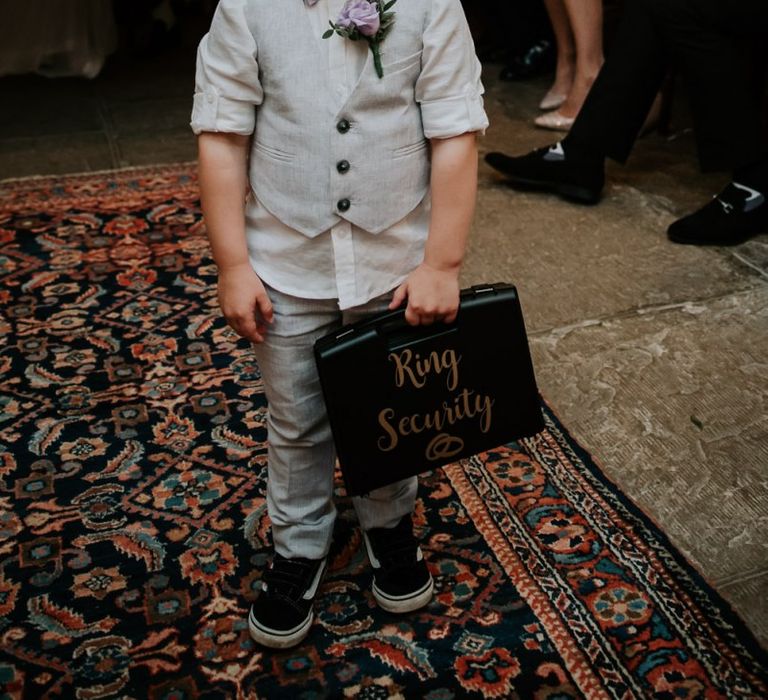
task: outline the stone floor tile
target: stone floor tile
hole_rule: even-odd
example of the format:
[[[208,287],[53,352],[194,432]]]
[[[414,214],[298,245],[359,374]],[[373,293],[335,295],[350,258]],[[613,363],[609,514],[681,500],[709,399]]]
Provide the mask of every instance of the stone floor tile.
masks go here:
[[[741,614],[764,647],[768,648],[768,569],[764,568],[760,571],[748,571],[728,582],[723,582],[716,580],[712,582],[725,598],[732,601],[749,601],[749,605],[742,606]]]
[[[736,248],[731,252],[737,259],[751,267],[757,272],[768,279],[768,236],[759,236]]]
[[[671,244],[665,237],[666,226],[673,219],[666,200],[628,187],[612,187],[604,201],[594,208],[566,203],[551,195],[536,193],[518,193],[506,186],[489,180],[490,174],[482,170],[482,185],[462,279],[464,284],[508,280],[518,286],[529,326],[534,331],[607,316],[642,307],[711,297],[752,287],[761,281],[759,274],[723,250]]]
[[[98,98],[86,93],[65,95],[59,89],[53,90],[43,89],[42,85],[25,93],[21,92],[16,96],[7,95],[4,91],[3,80],[0,80],[0,94],[3,94],[3,106],[0,110],[0,133],[3,139],[32,137],[85,132],[102,130],[103,126]]]
[[[552,330],[532,336],[532,350],[540,388],[578,439],[593,453],[611,478],[657,521],[670,538],[712,579],[723,579],[768,562],[768,479],[768,392],[765,379],[768,375],[768,283],[758,288],[717,298]],[[754,600],[725,595],[749,619]]]
[[[15,177],[81,172],[108,169],[116,166],[108,139],[102,132],[86,132],[13,139],[0,139],[0,179]]]
[[[192,93],[187,95],[175,97],[167,97],[141,100],[109,99],[104,101],[104,107],[116,135],[132,135],[144,132],[150,139],[155,133],[170,130],[189,130],[189,126],[192,108]]]
[[[110,60],[102,73],[94,81],[94,88],[103,99],[136,100],[156,99],[187,96],[191,99],[194,89],[194,80],[196,57],[196,50],[191,48],[154,57],[124,57]]]
[[[123,136],[116,139],[116,145],[120,166],[130,166],[182,162],[195,160],[197,156],[197,149],[195,136],[189,128],[182,127],[177,129],[153,132],[139,132]]]

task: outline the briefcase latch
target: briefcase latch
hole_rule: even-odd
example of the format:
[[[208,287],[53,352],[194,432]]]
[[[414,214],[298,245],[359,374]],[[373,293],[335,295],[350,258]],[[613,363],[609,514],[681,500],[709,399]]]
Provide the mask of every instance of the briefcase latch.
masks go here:
[[[477,285],[472,287],[471,288],[472,292],[476,295],[491,293],[495,293],[496,290],[494,286],[490,285]]]
[[[355,328],[350,328],[348,329],[343,331],[339,333],[335,336],[335,340],[339,340],[342,338],[355,332]]]

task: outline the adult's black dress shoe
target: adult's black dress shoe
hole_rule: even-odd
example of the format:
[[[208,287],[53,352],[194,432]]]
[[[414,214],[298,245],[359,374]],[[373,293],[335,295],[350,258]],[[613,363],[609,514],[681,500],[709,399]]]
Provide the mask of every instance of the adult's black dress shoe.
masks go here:
[[[535,189],[554,193],[570,201],[586,204],[594,204],[599,201],[604,183],[604,166],[601,159],[585,160],[573,157],[566,157],[561,143],[539,149],[521,157],[511,157],[499,152],[486,153],[485,161],[494,169],[505,175],[511,185],[523,189]]]
[[[524,80],[548,73],[554,69],[556,61],[556,50],[552,41],[546,40],[540,40],[534,44],[521,55],[514,57],[500,72],[499,78],[504,81],[515,81]]]
[[[744,185],[732,182],[706,205],[697,211],[674,222],[668,229],[667,235],[671,241],[682,244],[727,246],[740,244],[761,233],[768,233],[768,203],[765,194]]]

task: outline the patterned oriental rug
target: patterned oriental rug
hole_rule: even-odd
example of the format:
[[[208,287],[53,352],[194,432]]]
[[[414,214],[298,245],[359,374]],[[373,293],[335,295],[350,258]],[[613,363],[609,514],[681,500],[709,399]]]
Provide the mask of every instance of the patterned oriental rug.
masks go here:
[[[371,578],[350,504],[339,484],[340,513],[329,573],[318,595],[316,623],[304,645],[278,654],[255,648],[247,632],[246,613],[268,553],[268,521],[265,510],[265,405],[259,373],[246,344],[226,328],[216,309],[215,273],[202,227],[193,166],[183,165],[56,178],[7,181],[0,191],[0,698],[149,698],[155,700],[242,698],[426,698],[768,698],[768,660],[742,622],[672,546],[660,530],[606,479],[546,406],[546,431],[427,476],[423,480],[415,520],[438,591],[430,607],[400,619],[377,609],[369,589]]]

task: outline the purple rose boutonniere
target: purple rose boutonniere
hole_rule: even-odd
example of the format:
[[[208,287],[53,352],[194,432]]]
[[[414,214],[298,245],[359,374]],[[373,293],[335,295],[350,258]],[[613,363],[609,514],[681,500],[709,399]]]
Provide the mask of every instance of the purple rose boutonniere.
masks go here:
[[[347,0],[340,13],[335,23],[331,22],[331,28],[322,35],[324,39],[330,38],[334,33],[351,40],[364,40],[368,42],[373,55],[375,69],[379,78],[383,78],[383,71],[381,62],[380,45],[394,23],[395,13],[388,11],[398,0]]]

